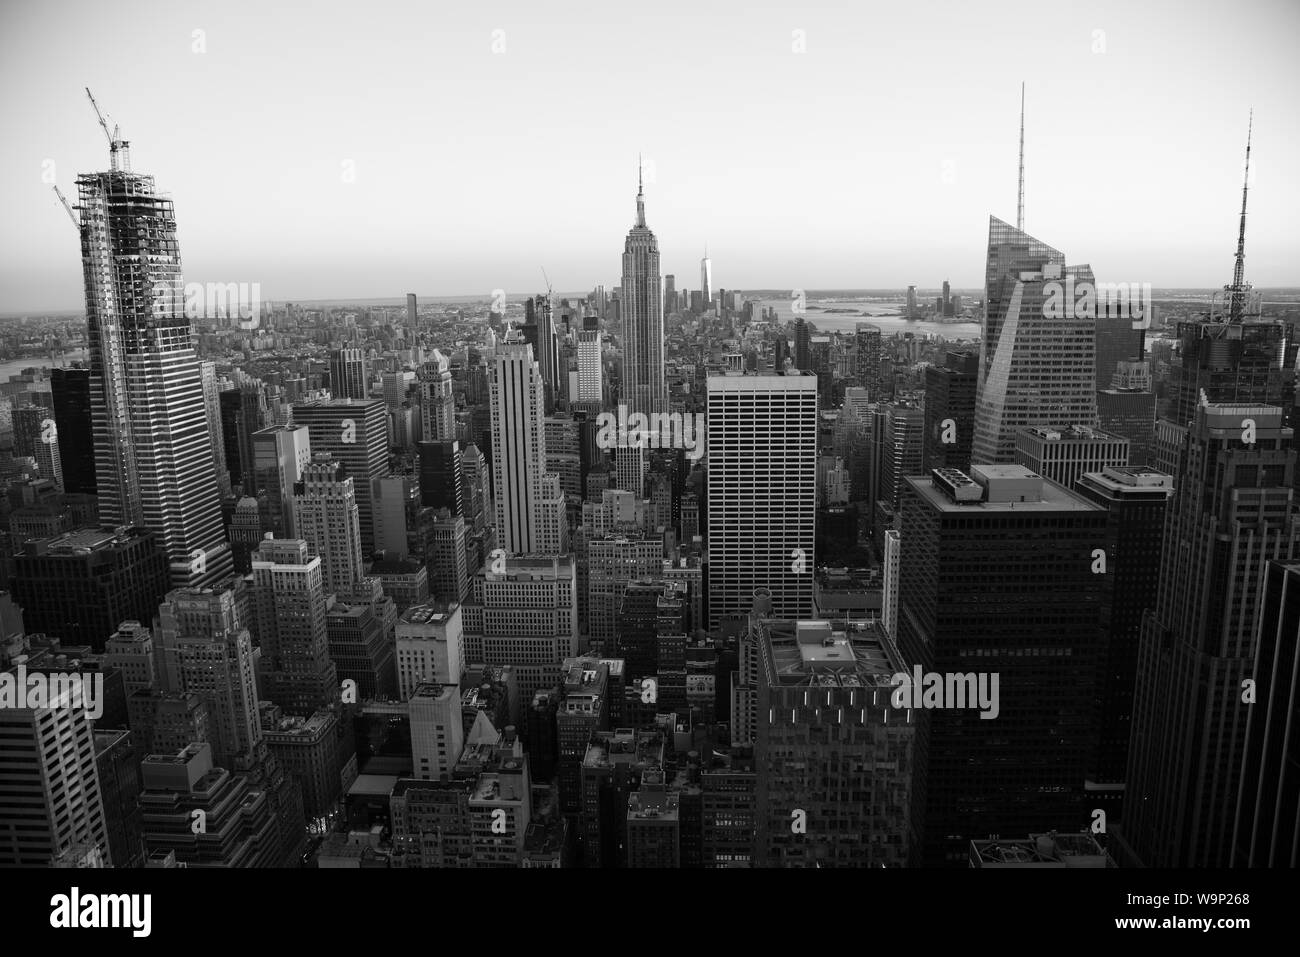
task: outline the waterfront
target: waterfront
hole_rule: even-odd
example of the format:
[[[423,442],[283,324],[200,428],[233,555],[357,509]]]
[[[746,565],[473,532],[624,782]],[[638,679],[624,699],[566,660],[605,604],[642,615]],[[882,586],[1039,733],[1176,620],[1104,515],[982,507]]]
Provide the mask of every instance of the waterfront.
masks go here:
[[[811,307],[822,304],[815,300],[809,300],[802,318],[815,326],[820,335],[834,332],[853,333],[858,322],[868,322],[880,328],[885,336],[891,336],[898,332],[908,332],[937,335],[949,340],[976,339],[980,338],[980,325],[978,321],[951,323],[940,323],[926,320],[908,321],[901,316],[903,301],[887,302],[860,300],[838,300],[825,302],[826,308],[847,309],[852,312],[831,312]],[[774,308],[781,321],[793,321],[796,317],[793,311],[793,300],[788,298],[762,300],[762,306]]]

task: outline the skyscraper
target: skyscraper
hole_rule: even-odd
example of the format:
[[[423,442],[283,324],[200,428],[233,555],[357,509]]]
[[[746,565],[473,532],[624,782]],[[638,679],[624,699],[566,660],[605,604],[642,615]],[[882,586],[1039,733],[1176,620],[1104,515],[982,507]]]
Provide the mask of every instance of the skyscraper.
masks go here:
[[[637,200],[637,221],[627,236],[622,261],[622,294],[621,301],[624,344],[622,394],[630,412],[667,412],[667,405],[664,364],[663,310],[661,298],[660,256],[656,237],[646,224],[643,189],[639,178]]]
[[[298,536],[307,542],[310,555],[321,557],[323,582],[326,594],[334,594],[347,601],[364,573],[360,535],[359,510],[356,501],[354,480],[346,474],[342,464],[327,455],[317,455],[302,471],[301,481],[295,486],[293,512]]]
[[[91,409],[90,370],[81,368],[51,369],[51,385],[55,420],[61,444],[60,453],[65,492],[72,494],[96,494],[95,451]]]
[[[964,866],[972,838],[1024,828],[1050,830],[1064,820],[1087,820],[1084,787],[1097,740],[1095,713],[1097,670],[1104,643],[1099,618],[1102,575],[1094,573],[1093,549],[1105,546],[1107,512],[1018,465],[973,465],[971,476],[951,470],[906,478],[901,510],[898,642],[905,661],[927,674],[962,678],[969,692],[921,715],[924,746],[916,794],[924,806],[925,863]],[[985,688],[988,707],[974,707],[972,679]]]
[[[509,554],[531,554],[540,548],[541,502],[545,469],[544,386],[539,367],[528,343],[508,342],[499,345],[492,361],[491,400],[492,463],[498,542]]]
[[[663,305],[665,317],[677,311],[677,295],[675,285],[675,275],[669,274],[664,277],[664,301]]]
[[[867,389],[868,395],[873,402],[880,398],[880,365],[882,332],[878,326],[863,321],[856,324],[855,337],[854,376],[863,387]]]
[[[577,355],[578,359],[578,387],[577,402],[599,404],[603,398],[603,372],[601,338],[600,330],[583,330],[578,333]]]
[[[364,350],[356,348],[342,348],[330,353],[330,387],[334,398],[364,400],[368,398],[368,379],[367,364]]]
[[[924,469],[951,468],[968,471],[971,463],[971,457],[979,363],[977,354],[968,352],[947,352],[944,366],[929,365],[925,371],[925,396]]]
[[[1240,803],[1247,728],[1257,707],[1245,683],[1256,679],[1256,641],[1262,624],[1264,571],[1269,561],[1290,562],[1300,556],[1300,529],[1294,516],[1294,435],[1278,407],[1205,403],[1185,436],[1164,529],[1163,562],[1155,608],[1144,620],[1137,668],[1122,839],[1127,854],[1120,861],[1148,866],[1226,867],[1231,863],[1234,821],[1244,809]]]
[[[14,436],[14,454],[21,456],[30,456],[36,461],[41,477],[52,481],[61,492],[64,487],[60,442],[53,410],[42,406],[32,406],[12,410],[12,421]]]
[[[98,847],[105,858],[109,858],[108,835],[97,770],[93,725],[76,691],[66,687],[42,707],[0,707],[0,748],[6,756],[0,767],[0,787],[6,796],[0,803],[0,867],[49,867],[53,857],[75,843]]]
[[[113,137],[109,170],[77,177],[91,372],[91,397],[99,513],[105,525],[143,525],[156,533],[168,556],[171,583],[181,587],[218,580],[230,572],[234,563],[224,534],[192,321],[186,314],[173,202],[156,192],[153,177],[131,172],[127,143]]]
[[[330,660],[326,620],[327,604],[320,557],[309,557],[306,541],[267,539],[253,555],[253,603],[261,653],[260,665],[262,694],[290,714],[306,717],[340,699],[335,664]]]
[[[701,287],[701,295],[703,311],[707,313],[711,307],[713,293],[712,266],[711,260],[708,255],[706,246],[706,252],[700,263]]]
[[[768,867],[901,867],[911,863],[919,838],[912,797],[918,723],[907,709],[893,709],[891,677],[904,669],[896,648],[878,629],[847,631],[827,621],[787,621],[763,618],[756,628],[760,667],[757,695],[757,731],[754,754],[757,773],[756,818],[756,864]]]
[[[1065,267],[1062,253],[1000,220],[990,217],[979,383],[971,461],[982,463],[1012,463],[1017,430],[1030,425],[1096,426],[1095,369],[1095,308],[1073,301],[1074,288],[1094,282],[1090,266]]]
[[[328,454],[343,465],[354,482],[354,491],[359,512],[363,551],[374,549],[373,482],[386,472],[388,459],[388,426],[385,406],[382,400],[355,401],[348,399],[335,399],[293,405],[294,423],[308,426],[312,454]]]
[[[455,404],[449,360],[436,348],[432,357],[421,369],[419,384],[422,440],[427,441],[450,441],[456,439],[455,420]]]
[[[817,380],[814,376],[795,373],[786,375],[710,376],[707,383],[709,600],[710,627],[716,627],[722,617],[748,614],[757,587],[771,591],[775,617],[798,619],[812,616],[816,493]]]
[[[294,487],[302,477],[302,471],[311,460],[310,431],[305,425],[271,426],[252,434],[252,488],[245,490],[251,494],[266,493],[265,528],[281,539],[295,534],[292,509]]]

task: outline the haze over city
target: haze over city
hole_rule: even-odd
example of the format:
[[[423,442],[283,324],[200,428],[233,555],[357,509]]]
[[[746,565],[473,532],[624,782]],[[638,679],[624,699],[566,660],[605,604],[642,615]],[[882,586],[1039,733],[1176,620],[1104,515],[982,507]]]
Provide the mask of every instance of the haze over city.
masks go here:
[[[719,287],[840,289],[981,286],[989,214],[1015,221],[1020,82],[1026,81],[1025,228],[1093,268],[1099,280],[1205,288],[1230,280],[1248,114],[1255,109],[1247,275],[1257,288],[1297,284],[1299,204],[1300,118],[1289,101],[1300,75],[1293,51],[1300,11],[1293,3],[1004,4],[995,17],[974,4],[929,2],[867,12],[834,4],[659,4],[651,17],[625,5],[504,3],[469,7],[395,3],[322,3],[293,10],[250,3],[142,4],[125,31],[111,5],[54,1],[10,9],[0,41],[6,138],[0,149],[0,196],[12,224],[0,238],[0,313],[81,309],[84,297],[77,241],[49,186],[73,193],[76,174],[107,168],[107,145],[82,88],[88,86],[132,146],[133,162],[175,199],[186,280],[259,282],[267,300],[487,294],[498,287],[514,297],[544,288],[542,267],[557,290],[617,282],[619,240],[633,220],[638,153],[645,158],[647,220],[661,240],[664,274],[693,275],[707,245]]]

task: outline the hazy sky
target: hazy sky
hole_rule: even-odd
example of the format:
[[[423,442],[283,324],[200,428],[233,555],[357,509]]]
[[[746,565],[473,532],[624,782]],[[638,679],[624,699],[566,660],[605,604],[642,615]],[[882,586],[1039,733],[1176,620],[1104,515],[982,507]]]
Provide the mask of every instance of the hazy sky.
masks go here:
[[[107,167],[107,147],[82,88],[88,85],[132,145],[133,164],[174,196],[187,281],[261,282],[263,300],[540,291],[544,266],[557,291],[618,284],[623,238],[634,220],[637,152],[648,162],[647,218],[679,288],[698,287],[698,262],[707,241],[717,288],[783,288],[976,286],[981,283],[988,214],[1015,221],[1019,83],[1027,81],[1026,229],[1109,281],[1150,282],[1157,286],[1219,286],[1231,279],[1248,108],[1255,107],[1253,191],[1247,241],[1247,279],[1258,285],[1300,284],[1300,54],[1300,4],[1292,0],[1091,2],[688,2],[333,2],[81,2],[6,0],[0,11],[0,208],[0,312],[83,307],[78,239],[47,180],[74,196],[76,173]]]

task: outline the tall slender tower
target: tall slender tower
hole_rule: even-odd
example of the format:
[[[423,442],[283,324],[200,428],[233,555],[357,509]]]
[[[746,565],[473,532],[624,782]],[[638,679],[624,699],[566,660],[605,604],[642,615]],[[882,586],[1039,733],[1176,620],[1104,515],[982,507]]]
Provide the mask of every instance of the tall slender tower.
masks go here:
[[[630,412],[648,413],[667,410],[664,364],[663,316],[660,259],[657,240],[646,224],[643,189],[639,174],[636,223],[627,236],[622,262],[622,288],[621,303],[625,349],[624,356],[623,397]]]
[[[143,525],[156,532],[168,555],[172,585],[184,587],[213,582],[231,573],[233,558],[223,533],[218,489],[193,324],[184,307],[183,282],[173,202],[155,191],[154,177],[131,172],[128,145],[115,131],[110,136],[110,170],[78,176],[80,227],[91,366],[91,403],[100,516],[105,525]]]
[[[705,254],[700,263],[701,275],[701,296],[703,309],[706,313],[711,305],[713,291],[711,261],[708,255],[706,246]]]
[[[540,522],[546,455],[544,423],[544,384],[538,363],[534,359],[531,346],[522,342],[509,342],[499,345],[492,364],[491,397],[492,468],[496,509],[497,541],[510,555],[528,555],[541,548]]]

